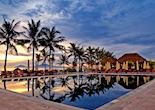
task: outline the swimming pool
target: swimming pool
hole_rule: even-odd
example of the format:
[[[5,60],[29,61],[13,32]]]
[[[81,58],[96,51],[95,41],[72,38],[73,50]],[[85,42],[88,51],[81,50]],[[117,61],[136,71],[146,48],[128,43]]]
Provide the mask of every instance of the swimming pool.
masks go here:
[[[137,76],[139,77],[132,76],[128,77],[112,76],[92,75],[88,75],[90,76],[71,76],[59,78],[55,78],[51,80],[48,80],[48,82],[44,82],[44,86],[40,87],[41,92],[41,96],[46,99],[52,101],[78,107],[80,108],[93,110],[103,105],[108,103],[117,98],[131,91],[141,85],[152,79],[151,77],[147,77]]]

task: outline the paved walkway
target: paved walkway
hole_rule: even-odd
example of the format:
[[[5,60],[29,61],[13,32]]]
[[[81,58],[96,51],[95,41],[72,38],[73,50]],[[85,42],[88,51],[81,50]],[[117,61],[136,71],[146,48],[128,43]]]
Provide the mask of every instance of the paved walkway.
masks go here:
[[[124,96],[121,97],[111,102],[106,105],[100,107],[96,110],[155,110],[155,80],[154,80],[150,82],[149,82],[142,86],[130,92]]]
[[[21,94],[15,93],[8,91],[7,91],[0,89],[0,110],[79,110],[79,108],[68,106],[63,104],[59,104],[54,102],[51,102],[44,100],[32,97],[28,97]]]

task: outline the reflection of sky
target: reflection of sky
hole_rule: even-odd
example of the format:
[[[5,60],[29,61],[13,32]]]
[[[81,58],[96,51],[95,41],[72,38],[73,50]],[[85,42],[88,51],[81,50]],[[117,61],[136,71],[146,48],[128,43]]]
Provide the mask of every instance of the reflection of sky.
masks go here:
[[[113,51],[115,55],[119,56],[126,52],[138,52],[145,57],[153,59],[155,55],[154,49],[155,47],[155,30],[154,32],[155,26],[155,1],[153,0],[95,0],[97,1],[91,0],[59,0],[61,1],[55,0],[0,0],[0,21],[2,24],[2,16],[8,19],[13,19],[25,21],[31,19],[29,18],[40,19],[42,22],[43,27],[44,25],[52,27],[54,25],[61,31],[64,36],[66,36],[69,41],[79,42],[85,46],[89,45],[96,46],[102,46],[111,51]],[[3,51],[1,47],[0,52]],[[21,23],[24,25],[26,23]]]

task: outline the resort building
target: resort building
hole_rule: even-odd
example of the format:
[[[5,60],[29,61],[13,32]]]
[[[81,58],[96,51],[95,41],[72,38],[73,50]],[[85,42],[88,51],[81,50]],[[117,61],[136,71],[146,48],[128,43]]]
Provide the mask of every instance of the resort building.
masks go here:
[[[118,59],[110,57],[107,59],[107,61],[105,65],[105,69],[108,70],[113,68],[117,70],[117,71],[121,69],[124,70],[134,70],[138,71],[143,70],[150,69],[150,66],[148,61],[137,53],[129,53],[125,54],[119,58]]]

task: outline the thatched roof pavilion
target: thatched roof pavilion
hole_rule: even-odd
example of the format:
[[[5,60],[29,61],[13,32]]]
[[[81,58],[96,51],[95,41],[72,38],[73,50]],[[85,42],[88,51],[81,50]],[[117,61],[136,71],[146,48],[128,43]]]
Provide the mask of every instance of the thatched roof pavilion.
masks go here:
[[[128,61],[137,62],[135,61],[141,62],[148,61],[146,59],[141,56],[137,53],[129,53],[125,54],[121,57],[118,59],[118,62],[122,63]]]
[[[107,58],[105,66],[106,70],[108,70],[112,68],[112,67],[116,68],[116,70],[122,69],[126,70],[130,69],[134,69],[133,68],[137,70],[143,69],[147,69],[151,68],[149,66],[149,62],[144,58],[137,53],[128,53],[126,54],[125,54],[122,56],[117,60],[116,58],[110,57]],[[131,64],[132,61],[132,66]]]

